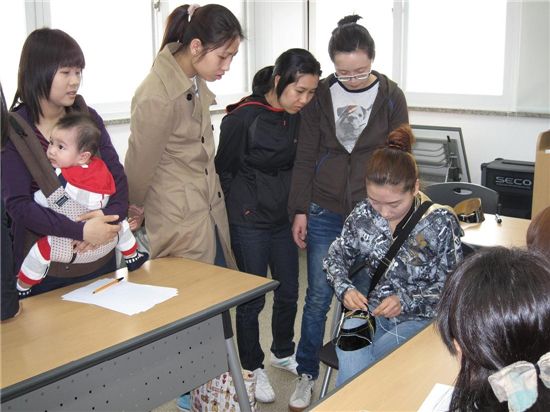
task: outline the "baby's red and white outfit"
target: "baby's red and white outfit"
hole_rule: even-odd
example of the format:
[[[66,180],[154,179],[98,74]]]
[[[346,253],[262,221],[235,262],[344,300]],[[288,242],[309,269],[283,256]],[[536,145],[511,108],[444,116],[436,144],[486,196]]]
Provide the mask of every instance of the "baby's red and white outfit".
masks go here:
[[[99,157],[93,157],[89,164],[60,169],[56,168],[56,173],[67,195],[72,199],[90,211],[102,209],[107,205],[110,197],[116,190],[114,179],[104,162]],[[21,281],[31,286],[38,284],[46,275],[50,263],[51,247],[51,236],[43,236],[31,248],[23,262],[18,277]],[[137,250],[138,245],[126,219],[121,222],[121,228],[118,234],[118,241],[116,247],[122,254],[130,271],[139,268],[148,258],[148,254]],[[41,190],[34,193],[34,201],[47,208],[49,203]],[[22,292],[28,290],[18,283],[18,289]]]

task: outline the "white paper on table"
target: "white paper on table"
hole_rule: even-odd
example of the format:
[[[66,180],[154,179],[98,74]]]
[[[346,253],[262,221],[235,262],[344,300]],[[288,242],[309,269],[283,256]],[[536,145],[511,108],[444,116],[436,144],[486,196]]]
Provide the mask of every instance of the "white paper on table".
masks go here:
[[[94,294],[93,291],[105,284],[114,281],[110,278],[98,280],[88,285],[75,290],[62,296],[62,299],[75,302],[92,304],[129,315],[133,315],[147,310],[158,304],[178,295],[178,290],[174,288],[146,285],[129,282],[125,280],[120,282]]]
[[[418,410],[418,412],[447,412],[449,409],[451,399],[454,387],[452,386],[436,383]]]

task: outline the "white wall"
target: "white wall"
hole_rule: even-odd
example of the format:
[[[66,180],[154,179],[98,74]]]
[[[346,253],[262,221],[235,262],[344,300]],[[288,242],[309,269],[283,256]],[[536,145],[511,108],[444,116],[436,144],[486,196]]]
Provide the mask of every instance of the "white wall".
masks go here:
[[[550,113],[550,0],[530,0],[521,3],[522,9],[520,32],[520,52],[518,66],[518,81],[516,93],[516,110],[546,113]]]

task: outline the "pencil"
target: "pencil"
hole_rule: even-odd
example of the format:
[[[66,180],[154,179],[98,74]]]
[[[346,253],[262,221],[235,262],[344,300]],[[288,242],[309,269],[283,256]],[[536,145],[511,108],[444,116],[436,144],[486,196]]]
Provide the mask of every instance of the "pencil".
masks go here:
[[[124,277],[120,277],[115,279],[110,282],[99,287],[92,292],[94,294],[103,290],[109,287],[118,283],[124,279]]]

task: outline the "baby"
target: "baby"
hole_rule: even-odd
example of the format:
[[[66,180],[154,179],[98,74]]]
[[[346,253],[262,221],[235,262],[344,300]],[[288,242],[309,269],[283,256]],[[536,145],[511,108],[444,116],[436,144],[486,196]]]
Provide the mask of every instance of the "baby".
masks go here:
[[[68,196],[73,200],[91,211],[102,209],[107,205],[110,195],[114,194],[116,190],[114,179],[104,162],[97,155],[100,143],[101,133],[95,123],[86,113],[73,112],[63,117],[53,128],[48,149],[46,154]],[[23,262],[18,275],[17,288],[21,296],[29,295],[31,287],[39,283],[46,276],[51,259],[51,236],[46,236],[39,239],[32,247]],[[130,229],[128,221],[124,219],[121,223],[116,249],[120,251],[124,257],[128,270],[133,271],[139,268],[149,257],[147,253],[137,250],[137,242]],[[49,207],[46,198],[42,191],[36,191],[34,197],[35,201],[45,207]]]

